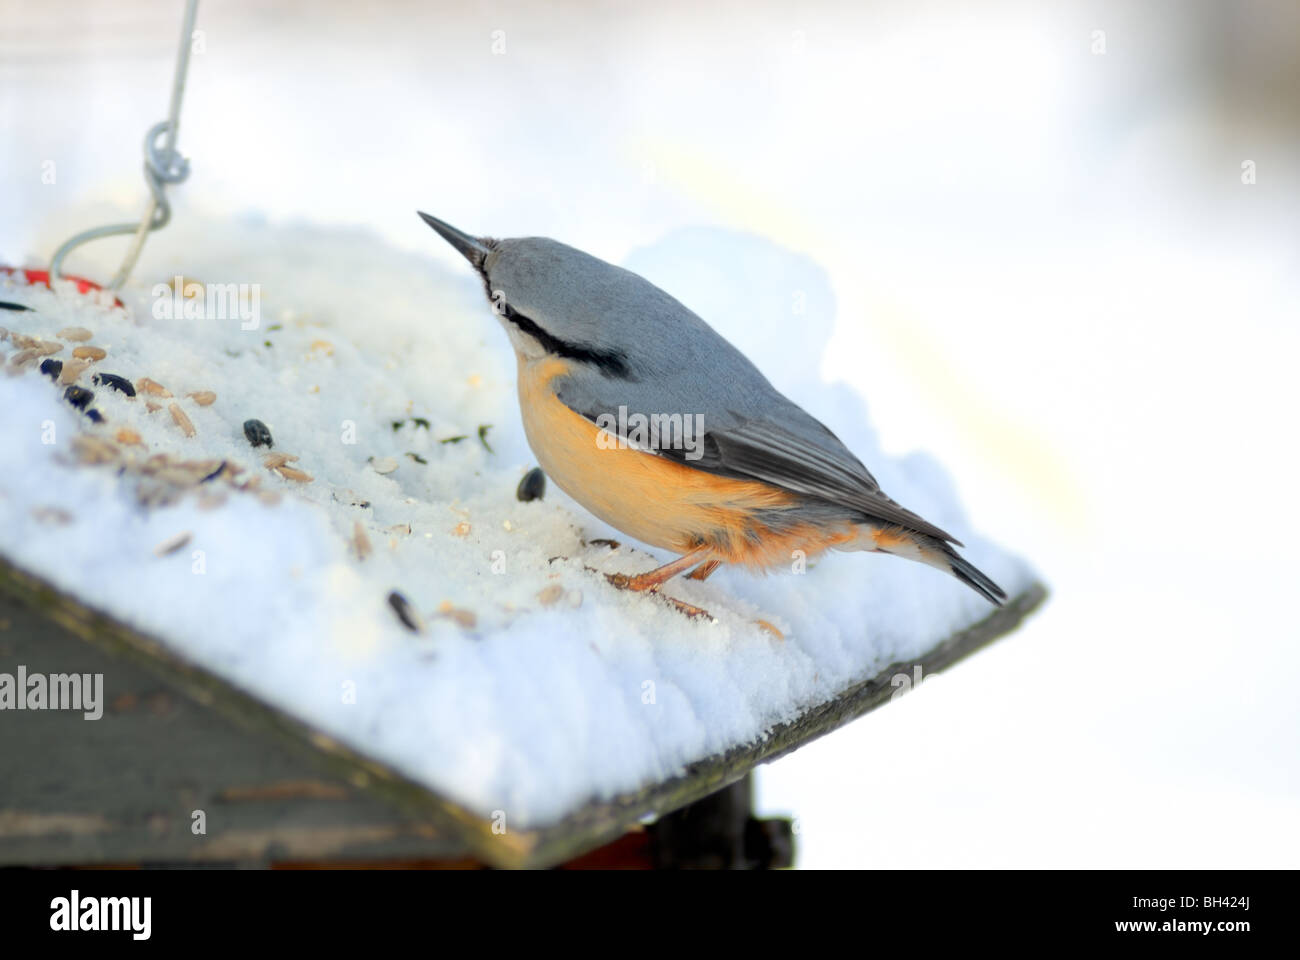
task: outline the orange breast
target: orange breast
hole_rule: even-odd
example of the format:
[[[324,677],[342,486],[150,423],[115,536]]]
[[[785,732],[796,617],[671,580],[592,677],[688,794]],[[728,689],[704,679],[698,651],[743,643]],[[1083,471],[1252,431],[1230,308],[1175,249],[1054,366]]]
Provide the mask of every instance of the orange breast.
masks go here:
[[[711,546],[720,561],[762,567],[787,564],[796,548],[809,555],[853,539],[858,532],[848,524],[831,531],[804,523],[782,524],[780,533],[755,518],[756,510],[787,510],[797,505],[796,496],[769,484],[719,477],[653,454],[598,443],[599,427],[568,408],[555,395],[551,382],[568,371],[568,361],[553,357],[532,361],[519,357],[519,389],[522,417],[529,443],[549,478],[592,513],[637,540],[682,554],[701,546]]]

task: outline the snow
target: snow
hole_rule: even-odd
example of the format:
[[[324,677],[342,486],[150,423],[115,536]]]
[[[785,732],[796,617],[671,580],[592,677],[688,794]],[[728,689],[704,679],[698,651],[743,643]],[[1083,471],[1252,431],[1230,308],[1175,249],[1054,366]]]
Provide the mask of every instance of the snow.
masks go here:
[[[393,249],[369,234],[249,218],[216,222],[188,218],[152,238],[118,309],[107,299],[0,278],[0,299],[27,304],[34,312],[0,312],[9,331],[51,340],[66,326],[85,326],[108,355],[80,376],[107,422],[93,426],[32,363],[14,372],[12,341],[0,348],[0,550],[10,560],[282,709],[486,817],[503,810],[509,827],[546,826],[592,799],[606,799],[682,771],[687,764],[759,738],[894,661],[916,657],[992,610],[975,592],[931,569],[888,557],[832,553],[800,575],[721,570],[705,583],[676,580],[664,592],[710,610],[717,622],[690,620],[657,599],[617,591],[599,574],[648,570],[668,557],[640,549],[549,485],[544,500],[519,503],[515,486],[534,462],[524,439],[514,392],[514,359],[471,271]],[[817,374],[837,308],[820,267],[757,237],[702,228],[673,233],[625,262],[698,311],[758,363],[774,383],[825,422],[862,458],[890,495],[965,541],[967,555],[1014,596],[1034,579],[1027,565],[974,532],[943,469],[927,454],[884,458],[858,393]],[[80,463],[72,439],[81,433],[111,438],[123,427],[139,432],[145,448],[128,448],[137,467],[149,455],[232,461],[245,469],[167,504],[144,505],[138,470]],[[261,318],[255,330],[241,315],[161,318],[153,287],[178,276],[211,284],[257,284]],[[259,418],[311,482],[294,482],[262,467],[267,448],[251,449],[241,425]],[[128,397],[89,383],[95,370],[161,382],[173,398]],[[386,599],[394,589],[404,594],[426,623],[418,635],[403,626]],[[80,273],[109,276],[112,259],[93,247],[77,255]],[[187,438],[166,409],[174,402],[190,417],[196,436]],[[279,498],[232,487],[254,476]],[[353,542],[357,523],[374,549],[363,558]],[[160,557],[159,545],[187,532],[187,544]],[[387,456],[399,467],[381,475],[370,462]],[[585,543],[601,536],[622,542],[618,549]],[[215,391],[210,407],[186,395]],[[73,342],[53,357],[69,361]]]

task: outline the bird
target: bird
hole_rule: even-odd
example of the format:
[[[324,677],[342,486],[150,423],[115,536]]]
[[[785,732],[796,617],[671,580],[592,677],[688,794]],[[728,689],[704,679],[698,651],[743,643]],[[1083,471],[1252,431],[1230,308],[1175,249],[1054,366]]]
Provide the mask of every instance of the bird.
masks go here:
[[[921,562],[949,574],[998,607],[1008,598],[1004,590],[956,551],[961,541],[888,497],[862,462],[823,424],[775,388],[748,358],[683,304],[639,275],[547,237],[499,239],[471,235],[419,210],[421,219],[467,260],[483,282],[491,306],[516,352],[521,417],[528,442],[546,475],[588,511],[633,538],[679,556],[646,573],[606,575],[615,586],[632,591],[655,591],[678,574],[702,581],[725,563],[764,572],[832,549],[881,553]],[[704,612],[679,602],[684,612]]]

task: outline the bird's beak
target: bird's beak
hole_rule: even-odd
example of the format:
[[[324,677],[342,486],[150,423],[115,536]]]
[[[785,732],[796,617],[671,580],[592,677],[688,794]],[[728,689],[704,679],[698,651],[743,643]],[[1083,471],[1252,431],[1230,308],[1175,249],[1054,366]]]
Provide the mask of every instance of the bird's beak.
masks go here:
[[[490,250],[483,240],[467,234],[434,217],[423,212],[417,211],[420,217],[447,242],[467,259],[476,270],[481,270],[485,259]]]

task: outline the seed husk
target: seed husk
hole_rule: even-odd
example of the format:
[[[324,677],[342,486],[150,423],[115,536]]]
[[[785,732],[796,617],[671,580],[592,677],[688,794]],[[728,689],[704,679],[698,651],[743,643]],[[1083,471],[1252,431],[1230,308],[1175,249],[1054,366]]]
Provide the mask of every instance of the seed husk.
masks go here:
[[[370,555],[373,549],[371,542],[360,522],[358,521],[354,523],[353,536],[353,545],[359,560],[363,560]]]
[[[172,397],[172,393],[165,387],[159,383],[147,377],[142,377],[136,383],[136,388],[142,393],[148,394],[152,396],[167,398]]]
[[[107,352],[102,348],[94,346],[78,346],[72,351],[75,358],[95,361],[102,360],[107,356]]]
[[[74,383],[89,365],[89,361],[77,359],[72,359],[63,364],[62,371],[59,376],[58,383],[65,386]]]
[[[194,437],[196,432],[192,422],[186,413],[174,402],[167,406],[175,424],[180,427],[187,437]]]
[[[314,478],[309,474],[295,468],[283,465],[277,468],[277,472],[286,479],[297,482],[306,483],[312,482]]]
[[[155,555],[160,557],[169,555],[181,549],[190,542],[192,535],[190,532],[184,532],[166,540],[156,546],[153,551]]]
[[[83,342],[91,339],[93,335],[91,331],[82,327],[72,326],[74,327],[66,327],[58,331],[57,336],[61,339],[72,342]]]
[[[216,394],[211,391],[195,391],[187,395],[201,406],[209,406],[216,400]]]

